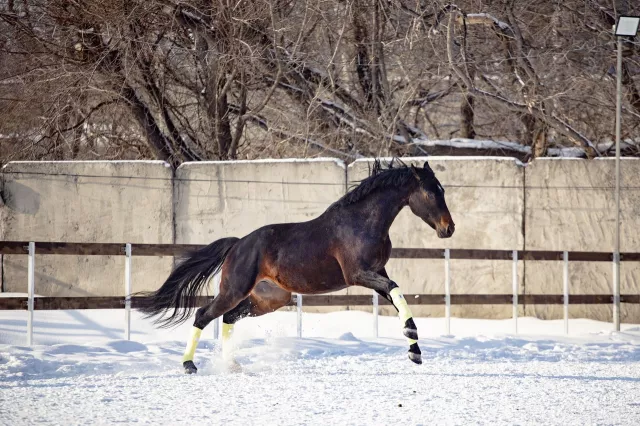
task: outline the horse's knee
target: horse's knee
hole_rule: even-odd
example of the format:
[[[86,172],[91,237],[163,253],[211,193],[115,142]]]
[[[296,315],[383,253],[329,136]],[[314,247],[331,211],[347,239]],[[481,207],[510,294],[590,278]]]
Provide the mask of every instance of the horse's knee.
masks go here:
[[[219,300],[214,299],[214,301],[208,304],[197,309],[196,312],[193,325],[198,328],[203,329],[212,321],[217,317],[220,316],[219,310]]]
[[[203,329],[207,326],[210,321],[211,320],[207,320],[206,316],[209,305],[205,305],[197,309],[195,314],[194,323],[193,325],[198,328]]]
[[[208,304],[197,309],[195,315],[195,319],[194,317],[195,322],[198,322],[205,314],[208,307]]]

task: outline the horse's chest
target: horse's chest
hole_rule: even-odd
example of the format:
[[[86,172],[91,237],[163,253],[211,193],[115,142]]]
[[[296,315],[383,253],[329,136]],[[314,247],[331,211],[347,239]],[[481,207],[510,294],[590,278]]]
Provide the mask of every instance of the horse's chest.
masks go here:
[[[364,238],[351,246],[352,254],[353,258],[358,260],[362,263],[371,265],[372,269],[381,269],[385,266],[389,259],[391,254],[391,243],[388,237],[383,239]]]

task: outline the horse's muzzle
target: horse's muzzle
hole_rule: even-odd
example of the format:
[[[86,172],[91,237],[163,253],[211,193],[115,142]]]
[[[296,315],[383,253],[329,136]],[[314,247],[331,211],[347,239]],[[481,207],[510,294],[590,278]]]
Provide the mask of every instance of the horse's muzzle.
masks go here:
[[[450,223],[443,224],[437,228],[437,234],[439,238],[450,238],[453,234],[455,230],[455,224],[452,222],[448,222]]]

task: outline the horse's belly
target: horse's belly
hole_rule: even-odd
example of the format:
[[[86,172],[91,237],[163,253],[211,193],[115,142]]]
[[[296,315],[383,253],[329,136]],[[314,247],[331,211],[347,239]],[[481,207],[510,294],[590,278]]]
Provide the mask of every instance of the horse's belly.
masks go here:
[[[306,294],[323,293],[340,290],[347,287],[339,263],[333,258],[328,257],[324,259],[292,259],[288,262],[278,262],[275,279],[281,287],[289,291]]]

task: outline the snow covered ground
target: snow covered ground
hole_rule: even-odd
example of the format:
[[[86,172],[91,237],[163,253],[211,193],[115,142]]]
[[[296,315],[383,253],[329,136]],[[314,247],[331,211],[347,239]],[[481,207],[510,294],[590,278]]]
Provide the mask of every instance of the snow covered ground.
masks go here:
[[[406,347],[397,318],[383,317],[379,319],[380,338],[372,338],[372,316],[364,312],[349,311],[326,314],[304,314],[302,339],[296,338],[296,313],[279,312],[259,318],[246,319],[237,324],[234,340],[236,361],[241,365],[241,372],[229,367],[222,359],[220,347],[212,338],[212,327],[205,330],[196,357],[198,376],[182,375],[179,362],[191,323],[169,330],[159,330],[133,312],[132,341],[123,340],[124,311],[35,311],[35,346],[26,347],[26,312],[0,311],[0,424],[209,424],[318,424],[622,424],[640,424],[640,326],[624,325],[622,332],[612,332],[611,324],[585,320],[571,320],[569,336],[563,336],[563,321],[542,321],[531,318],[520,318],[518,335],[512,334],[512,321],[452,319],[452,336],[444,336],[445,324],[441,318],[417,318],[424,363],[417,367],[406,358]]]

